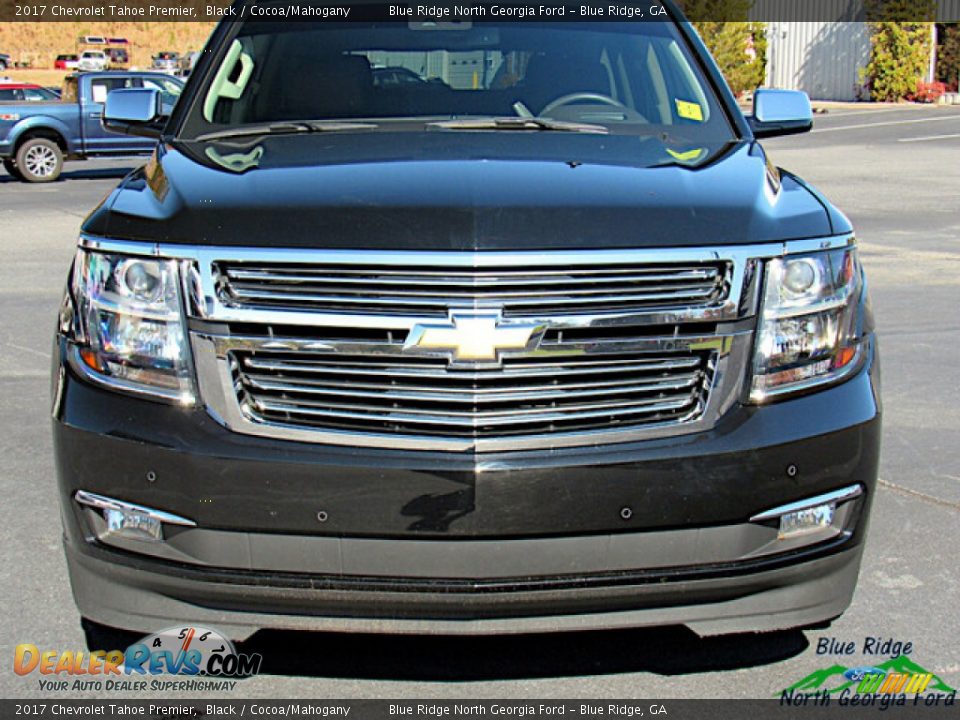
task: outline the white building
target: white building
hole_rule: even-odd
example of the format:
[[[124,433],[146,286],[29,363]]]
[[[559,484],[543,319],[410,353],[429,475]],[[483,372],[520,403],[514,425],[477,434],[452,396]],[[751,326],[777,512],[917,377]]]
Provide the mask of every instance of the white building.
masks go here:
[[[870,34],[865,19],[862,0],[806,0],[798,5],[798,0],[756,0],[750,19],[767,22],[767,86],[803,90],[816,100],[857,100],[861,93],[860,71],[870,59]],[[936,0],[937,22],[954,22],[960,19],[960,0]],[[934,54],[927,80],[933,80],[935,62]]]
[[[768,49],[767,54],[767,85],[771,87],[803,90],[814,100],[856,100],[860,95],[860,69],[865,67],[870,57],[870,35],[865,22],[847,21],[833,22],[817,21],[813,22],[770,22],[767,26]]]

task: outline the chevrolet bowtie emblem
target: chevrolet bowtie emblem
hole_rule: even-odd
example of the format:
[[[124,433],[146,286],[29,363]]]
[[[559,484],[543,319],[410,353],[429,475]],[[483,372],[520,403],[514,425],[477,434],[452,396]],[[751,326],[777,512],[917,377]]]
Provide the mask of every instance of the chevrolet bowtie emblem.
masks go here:
[[[531,323],[502,323],[498,314],[475,314],[463,312],[451,312],[449,322],[441,324],[417,324],[410,330],[404,346],[405,350],[443,351],[454,361],[498,361],[501,351],[512,350],[533,350],[539,342],[545,329],[542,325]]]

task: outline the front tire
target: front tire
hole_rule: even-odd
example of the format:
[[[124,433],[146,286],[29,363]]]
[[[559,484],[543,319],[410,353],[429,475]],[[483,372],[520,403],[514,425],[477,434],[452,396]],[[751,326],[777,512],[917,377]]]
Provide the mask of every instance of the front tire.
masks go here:
[[[63,166],[63,154],[57,143],[46,138],[32,138],[23,143],[18,150],[16,156],[16,168],[27,182],[38,183],[53,182],[60,176]]]
[[[23,175],[21,174],[14,161],[10,159],[4,159],[2,163],[4,168],[9,175],[17,180],[23,181],[24,179]]]

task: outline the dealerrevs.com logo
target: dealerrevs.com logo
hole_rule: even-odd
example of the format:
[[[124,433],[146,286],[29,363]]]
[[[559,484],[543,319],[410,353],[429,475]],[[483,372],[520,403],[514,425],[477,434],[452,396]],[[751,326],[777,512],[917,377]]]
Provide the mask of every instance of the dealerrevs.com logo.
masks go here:
[[[169,628],[145,637],[123,650],[75,651],[42,650],[33,644],[16,645],[14,657],[14,672],[20,676],[39,675],[40,689],[46,691],[106,691],[181,690],[232,690],[238,680],[259,673],[262,660],[260,654],[239,654],[230,640],[214,629],[186,625]],[[186,677],[190,679],[172,679],[168,676]]]

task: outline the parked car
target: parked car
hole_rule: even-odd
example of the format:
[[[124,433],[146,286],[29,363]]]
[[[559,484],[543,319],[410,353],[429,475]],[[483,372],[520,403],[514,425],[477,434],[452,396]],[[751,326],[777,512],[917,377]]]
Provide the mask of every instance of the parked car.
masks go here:
[[[112,68],[117,68],[126,67],[129,62],[129,55],[127,49],[112,47],[105,51],[109,60],[110,66]]]
[[[76,70],[79,66],[79,56],[76,54],[61,54],[56,57],[54,64],[54,69],[65,70]]]
[[[164,118],[154,90],[116,90],[108,99],[104,121],[110,129],[162,139],[146,166],[126,177],[84,221],[59,320],[53,377],[53,431],[67,564],[89,645],[100,650],[111,628],[145,632],[168,623],[211,624],[238,640],[264,628],[452,634],[573,630],[683,624],[704,635],[824,625],[844,611],[854,593],[877,477],[880,437],[879,370],[873,320],[853,229],[845,216],[805,181],[771,163],[761,139],[811,129],[813,112],[804,93],[760,89],[746,118],[694,29],[670,3],[658,22],[473,23],[317,23],[289,32],[285,24],[244,19],[220,25],[210,40],[211,63],[196,72],[171,118]],[[408,66],[437,67],[444,82],[375,87],[372,65],[387,54]]]
[[[78,64],[78,69],[83,72],[104,71],[109,70],[110,66],[110,60],[108,56],[104,51],[98,50],[86,50],[81,53]]]
[[[10,54],[0,53],[0,72],[4,71],[4,70],[13,65]]]
[[[409,83],[417,84],[426,82],[422,77],[408,68],[399,67],[372,68],[373,85],[379,87],[389,87]]]
[[[109,92],[123,88],[150,88],[159,95],[161,107],[172,109],[183,86],[180,80],[147,72],[111,72],[73,75],[67,78],[61,98],[54,96],[43,102],[0,101],[0,157],[7,172],[17,178],[31,182],[48,182],[58,179],[65,160],[77,160],[99,155],[147,153],[154,148],[154,139],[112,133],[103,128],[100,120]]]
[[[130,43],[128,39],[120,37],[109,37],[105,39],[107,45],[104,50],[108,57],[111,69],[125,69],[129,63],[129,53]]]
[[[34,102],[55,101],[59,99],[59,95],[53,92],[49,89],[32,83],[0,83],[0,103],[13,102]]]
[[[159,53],[152,58],[152,69],[170,74],[176,74],[179,62],[179,55],[175,52],[165,52]]]

